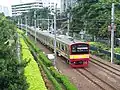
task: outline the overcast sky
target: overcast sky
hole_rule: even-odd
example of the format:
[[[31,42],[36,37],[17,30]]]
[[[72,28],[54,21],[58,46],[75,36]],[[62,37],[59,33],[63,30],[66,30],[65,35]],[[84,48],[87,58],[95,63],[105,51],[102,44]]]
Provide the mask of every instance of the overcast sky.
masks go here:
[[[34,1],[38,1],[39,0],[2,0],[0,4],[0,5],[5,6],[6,6],[10,9],[9,10],[11,14],[11,5],[18,4],[20,4],[20,1],[24,2],[25,3]],[[53,2],[54,1],[56,3],[57,2],[58,3],[58,7],[60,7],[60,0],[46,0],[42,0],[45,2],[52,1]]]

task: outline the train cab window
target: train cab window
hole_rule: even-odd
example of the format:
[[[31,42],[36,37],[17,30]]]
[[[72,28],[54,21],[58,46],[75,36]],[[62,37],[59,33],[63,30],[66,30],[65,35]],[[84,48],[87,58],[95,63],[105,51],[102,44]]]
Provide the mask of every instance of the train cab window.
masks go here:
[[[74,44],[73,46],[72,44],[71,53],[74,54],[88,54],[89,52],[88,44]]]

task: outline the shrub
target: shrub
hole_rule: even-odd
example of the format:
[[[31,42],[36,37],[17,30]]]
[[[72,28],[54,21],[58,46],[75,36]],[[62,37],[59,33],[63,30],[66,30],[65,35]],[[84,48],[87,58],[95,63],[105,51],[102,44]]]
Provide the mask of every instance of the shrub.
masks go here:
[[[66,90],[77,90],[77,88],[69,81],[68,77],[67,77],[64,75],[63,75],[56,71],[56,69],[52,66],[51,65],[50,69],[54,77],[61,83],[65,86]]]
[[[40,52],[39,54],[39,58],[43,61],[46,66],[48,67],[52,66],[52,62],[47,58],[45,54],[42,53],[44,52]]]
[[[61,86],[60,85],[56,80],[51,74],[50,72],[46,67],[41,61],[39,58],[38,61],[44,70],[48,77],[52,82],[55,87],[55,90],[63,90]]]
[[[27,62],[30,58],[30,61],[26,67],[25,66],[24,73],[27,78],[27,81],[30,85],[31,86],[27,89],[30,90],[47,90],[45,86],[45,84],[40,73],[38,66],[34,59],[27,46],[22,38],[20,38],[21,46],[22,44],[22,49],[23,59],[27,60]]]
[[[120,60],[115,60],[114,63],[118,65],[120,65]]]
[[[119,53],[120,55],[120,48],[116,47],[118,48],[114,48],[115,53]]]
[[[24,35],[23,36],[23,37],[28,46],[31,47],[32,50],[33,48],[36,53],[38,53],[42,51],[37,47],[36,47],[35,43],[29,40],[29,38]]]
[[[103,43],[99,42],[90,42],[90,45],[103,50],[110,50],[110,47]]]

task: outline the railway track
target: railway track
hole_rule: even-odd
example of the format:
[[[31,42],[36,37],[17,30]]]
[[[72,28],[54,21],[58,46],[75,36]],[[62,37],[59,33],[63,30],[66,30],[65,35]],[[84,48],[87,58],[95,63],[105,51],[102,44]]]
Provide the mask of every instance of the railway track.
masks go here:
[[[97,86],[102,90],[119,90],[113,86],[106,81],[102,80],[99,76],[97,76],[89,70],[86,68],[82,68],[84,69],[77,69],[75,70],[81,74],[90,81]]]
[[[102,68],[103,68],[117,76],[120,77],[120,70],[114,67],[100,61],[96,59],[92,58],[90,59],[92,59],[91,62],[92,63],[93,63],[101,67]]]

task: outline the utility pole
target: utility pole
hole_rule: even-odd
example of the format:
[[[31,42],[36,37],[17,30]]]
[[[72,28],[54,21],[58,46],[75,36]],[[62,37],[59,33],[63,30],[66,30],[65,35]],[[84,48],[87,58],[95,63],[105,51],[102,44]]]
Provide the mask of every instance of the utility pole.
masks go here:
[[[18,18],[18,27],[20,23],[19,22],[19,15]]]
[[[69,36],[70,27],[69,23],[70,25],[70,13],[68,13],[67,16],[68,20],[67,21],[68,25],[67,29],[68,27],[67,35]]]
[[[22,28],[22,15],[21,17],[21,30]]]
[[[26,24],[26,37],[27,35],[27,15],[25,16]]]
[[[56,3],[54,10],[54,57],[55,55],[54,62],[54,66],[56,66],[57,55],[56,54],[56,16],[57,12],[56,14],[57,5]]]
[[[112,27],[111,32],[111,63],[113,63],[114,57],[114,3],[112,3],[112,7],[111,12],[112,10],[111,14],[112,18],[111,16],[111,29]]]
[[[37,20],[38,22],[37,21],[38,31],[39,29],[39,19]]]
[[[35,43],[36,41],[36,9],[34,12],[34,16],[35,20],[34,21],[35,33]]]
[[[49,30],[49,14],[48,16],[48,32]]]

